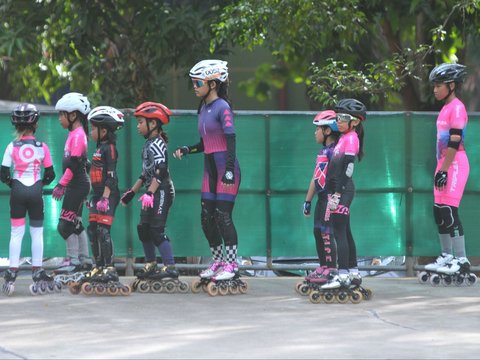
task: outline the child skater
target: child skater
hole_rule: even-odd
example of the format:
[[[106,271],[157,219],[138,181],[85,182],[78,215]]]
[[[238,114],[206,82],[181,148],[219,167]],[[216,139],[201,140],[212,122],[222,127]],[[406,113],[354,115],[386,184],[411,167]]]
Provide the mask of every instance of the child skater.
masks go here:
[[[87,143],[88,125],[87,116],[90,111],[90,104],[87,97],[79,93],[72,92],[64,95],[57,103],[55,108],[59,113],[59,119],[61,126],[69,131],[68,137],[65,144],[63,162],[63,175],[53,190],[52,197],[56,200],[63,200],[59,222],[57,228],[59,233],[66,242],[67,252],[67,257],[63,267],[55,272],[59,274],[63,270],[69,273],[74,273],[84,270],[89,270],[91,266],[88,259],[88,238],[81,221],[83,205],[90,191],[90,183],[86,168],[87,162]]]
[[[122,205],[126,206],[143,185],[146,191],[140,198],[141,206],[140,223],[137,227],[138,236],[143,245],[145,257],[145,266],[137,275],[138,279],[133,283],[133,290],[138,289],[144,293],[151,289],[155,292],[159,292],[165,285],[166,292],[172,292],[177,289],[183,292],[188,290],[188,284],[178,281],[179,274],[176,269],[174,257],[170,240],[165,231],[169,210],[173,203],[175,196],[175,192],[172,180],[169,173],[167,148],[168,138],[162,126],[168,124],[172,113],[167,107],[160,103],[150,102],[144,102],[135,109],[134,115],[137,119],[137,130],[146,140],[142,150],[142,172],[135,184],[122,195],[121,200]],[[157,269],[156,254],[156,247],[159,250],[164,266]]]
[[[297,289],[302,295],[307,295],[311,283],[321,285],[326,283],[329,278],[329,273],[336,270],[337,264],[336,244],[330,222],[330,212],[327,206],[328,201],[327,188],[328,172],[327,174],[328,165],[333,153],[333,151],[340,135],[336,123],[336,113],[332,110],[327,110],[318,113],[314,118],[313,123],[316,127],[315,132],[315,139],[317,143],[323,145],[316,158],[316,164],[313,176],[308,189],[303,207],[304,216],[309,217],[311,212],[311,202],[316,193],[318,197],[314,212],[314,227],[313,231],[315,239],[316,247],[320,266],[306,277],[304,281],[297,284]]]
[[[468,121],[467,113],[464,105],[457,95],[466,74],[465,66],[458,64],[452,64],[444,63],[434,68],[429,75],[429,80],[435,85],[433,90],[436,100],[445,102],[438,116],[436,124],[437,128],[437,164],[434,179],[434,203],[433,212],[435,221],[438,227],[438,234],[441,250],[441,254],[435,262],[425,266],[426,270],[452,275],[458,272],[469,273],[470,263],[466,257],[464,233],[458,210],[468,178],[470,168],[464,144],[465,129]],[[462,282],[465,278],[461,277],[456,280]],[[466,279],[476,280],[472,277],[468,276]]]
[[[52,277],[46,273],[42,267],[43,257],[43,227],[44,217],[43,186],[51,183],[55,177],[51,156],[48,146],[35,138],[35,132],[38,126],[39,114],[35,106],[31,104],[19,104],[12,112],[11,121],[16,131],[16,139],[7,145],[3,158],[0,175],[1,180],[11,188],[10,202],[11,234],[9,249],[9,268],[4,275],[5,281],[3,291],[8,295],[13,294],[15,281],[18,271],[22,240],[25,232],[26,216],[28,211],[31,238],[32,264],[32,273],[33,283],[30,287],[31,295],[42,294],[47,290],[53,290],[55,286]],[[43,177],[41,175],[41,166],[45,167]],[[13,166],[13,176],[10,175]]]
[[[233,113],[228,95],[228,73],[227,62],[219,60],[202,60],[191,69],[189,74],[193,83],[193,88],[197,97],[201,99],[198,109],[198,128],[200,136],[199,144],[177,148],[174,155],[178,160],[188,154],[194,154],[204,152],[204,170],[201,200],[201,222],[203,231],[208,241],[213,259],[211,266],[199,274],[201,278],[217,280],[228,280],[233,278],[238,274],[237,253],[238,240],[235,226],[233,222],[232,214],[241,179],[240,167],[236,155],[236,138]]]

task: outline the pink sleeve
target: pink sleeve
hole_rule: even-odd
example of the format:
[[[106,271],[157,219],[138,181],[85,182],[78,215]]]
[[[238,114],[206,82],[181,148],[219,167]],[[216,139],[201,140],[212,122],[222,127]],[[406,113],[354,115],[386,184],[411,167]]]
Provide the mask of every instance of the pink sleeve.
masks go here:
[[[464,105],[460,102],[458,102],[454,107],[451,114],[450,121],[450,128],[459,129],[464,129],[467,123],[468,116]]]
[[[345,144],[344,153],[347,155],[351,155],[355,156],[358,154],[359,150],[359,141],[357,133],[355,131],[351,131],[346,139]]]
[[[73,177],[73,173],[68,167],[65,171],[65,172],[59,182],[61,185],[66,186],[69,184]]]
[[[45,156],[43,160],[43,166],[46,168],[51,167],[53,164],[51,157],[51,155],[48,146],[44,143],[42,143]]]
[[[79,131],[72,134],[73,135],[69,144],[69,148],[70,156],[76,157],[80,157],[84,155],[87,151],[86,145],[87,143],[85,134],[83,131]]]

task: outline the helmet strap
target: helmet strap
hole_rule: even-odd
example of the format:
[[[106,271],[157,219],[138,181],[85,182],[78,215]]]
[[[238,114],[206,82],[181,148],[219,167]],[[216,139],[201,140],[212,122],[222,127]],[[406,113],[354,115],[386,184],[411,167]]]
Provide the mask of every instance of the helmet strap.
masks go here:
[[[67,111],[67,115],[66,115],[69,126],[68,124],[68,130],[71,131],[72,131],[74,123],[78,120],[77,118],[77,114],[74,112],[72,112],[68,113]],[[70,114],[74,114],[75,118],[72,122],[70,119]]]
[[[456,89],[455,88],[456,88],[456,84],[453,82],[448,82],[450,83],[445,83],[448,88],[448,95],[446,95],[442,100],[443,102],[447,102],[446,101]],[[455,85],[454,89],[453,90],[450,86],[451,83],[454,83]]]

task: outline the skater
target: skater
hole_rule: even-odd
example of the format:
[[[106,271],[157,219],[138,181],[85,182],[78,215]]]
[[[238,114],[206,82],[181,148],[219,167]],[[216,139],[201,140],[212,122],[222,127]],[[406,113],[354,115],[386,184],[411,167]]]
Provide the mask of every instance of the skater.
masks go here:
[[[42,267],[43,259],[43,229],[44,217],[43,186],[50,184],[55,179],[55,174],[49,148],[46,144],[37,140],[35,134],[40,116],[35,106],[31,104],[26,103],[16,106],[12,112],[11,121],[15,128],[16,134],[16,139],[7,145],[3,158],[0,175],[1,181],[11,188],[10,203],[11,233],[9,248],[9,267],[5,274],[5,283],[2,290],[9,296],[14,292],[14,285],[18,270],[22,242],[25,231],[26,217],[28,212],[31,238],[32,266],[32,277],[34,282],[30,288],[32,294],[43,293],[48,289],[52,291],[55,286],[53,279]],[[43,178],[41,174],[41,165],[44,169]]]
[[[364,132],[362,123],[366,118],[366,108],[363,103],[355,99],[344,99],[339,101],[335,107],[336,117],[336,123],[341,135],[334,149],[333,154],[328,166],[328,202],[327,206],[330,212],[330,217],[337,246],[338,266],[338,273],[326,284],[321,289],[337,289],[341,287],[349,288],[350,284],[358,286],[362,283],[357,264],[356,247],[350,228],[350,207],[355,194],[353,179],[355,158],[361,161],[363,157],[363,142]]]
[[[200,273],[201,278],[217,280],[228,280],[238,276],[237,251],[238,242],[236,229],[232,218],[232,214],[241,179],[240,167],[236,154],[236,138],[233,113],[228,95],[228,88],[229,84],[227,62],[219,60],[203,60],[194,65],[189,73],[196,96],[201,99],[198,108],[198,128],[200,135],[200,140],[197,144],[176,149],[174,156],[179,159],[188,154],[194,154],[204,152],[204,169],[201,200],[201,222],[203,231],[208,241],[213,259],[212,264],[205,270]]]
[[[57,228],[59,233],[66,242],[67,256],[63,265],[56,273],[75,273],[91,269],[91,263],[88,257],[88,237],[81,221],[83,205],[90,191],[90,181],[86,171],[87,159],[87,143],[88,125],[87,116],[90,111],[90,104],[87,97],[79,93],[72,92],[64,95],[56,104],[55,108],[59,113],[59,120],[62,127],[69,130],[69,134],[64,147],[63,168],[63,175],[53,190],[52,197],[58,201],[63,200],[59,222]]]
[[[78,286],[72,293],[78,293],[80,285],[84,289],[89,286],[83,284],[88,283],[94,292],[104,293],[106,286],[108,291],[116,294],[125,287],[119,283],[119,278],[113,263],[113,243],[110,232],[111,227],[120,198],[116,168],[117,167],[118,153],[116,145],[116,131],[124,126],[124,114],[111,106],[100,106],[91,110],[88,115],[88,120],[91,125],[91,136],[97,145],[91,161],[90,178],[93,192],[89,204],[89,223],[87,230],[92,249],[92,253],[95,260],[95,267],[79,282],[72,286]],[[129,292],[126,288],[124,292]]]
[[[317,143],[323,145],[316,158],[316,164],[313,176],[310,182],[303,207],[303,212],[304,216],[309,217],[311,213],[311,202],[316,193],[318,197],[314,212],[314,227],[313,232],[320,266],[313,272],[308,275],[305,280],[297,284],[297,289],[302,295],[307,295],[311,289],[326,283],[332,271],[336,271],[337,265],[337,261],[336,244],[330,222],[330,212],[327,207],[328,199],[327,190],[328,168],[328,164],[331,158],[336,144],[340,135],[336,122],[336,113],[332,110],[327,110],[318,113],[314,118],[313,123],[316,127],[315,132],[315,139]]]
[[[167,107],[160,103],[150,102],[144,102],[135,109],[134,115],[137,119],[137,130],[146,140],[142,150],[142,172],[135,184],[122,195],[121,200],[122,205],[126,206],[143,185],[146,191],[140,198],[141,206],[140,222],[137,226],[138,235],[144,249],[145,259],[145,266],[137,275],[138,279],[132,285],[134,291],[138,288],[144,292],[150,291],[150,284],[156,293],[162,290],[164,285],[167,292],[173,292],[176,288],[181,291],[188,290],[188,284],[179,281],[170,240],[165,231],[169,210],[173,203],[175,196],[175,192],[172,180],[169,173],[167,148],[168,138],[163,126],[168,124],[172,113]],[[161,269],[157,267],[156,256],[156,247],[159,251],[164,265]],[[158,280],[157,285],[153,286],[154,280]]]
[[[437,164],[434,177],[434,205],[433,210],[434,218],[438,228],[438,235],[442,254],[432,263],[425,266],[425,270],[450,275],[460,273],[469,274],[470,263],[466,256],[464,233],[458,210],[463,195],[470,169],[464,143],[465,130],[468,120],[467,113],[463,102],[456,96],[466,75],[465,65],[444,63],[435,67],[429,75],[429,79],[433,84],[433,92],[436,99],[444,103],[436,121],[437,131],[437,145],[436,150]],[[454,279],[445,279],[449,283]],[[472,277],[470,282],[477,280]],[[464,281],[462,276],[460,282]]]

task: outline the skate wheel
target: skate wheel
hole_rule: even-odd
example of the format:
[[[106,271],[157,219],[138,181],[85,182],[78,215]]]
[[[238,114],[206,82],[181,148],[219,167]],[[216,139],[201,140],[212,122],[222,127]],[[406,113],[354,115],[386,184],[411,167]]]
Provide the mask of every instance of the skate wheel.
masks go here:
[[[299,290],[299,294],[303,296],[307,296],[311,293],[311,289],[309,285],[307,284],[302,284],[302,285]]]
[[[80,293],[81,289],[81,285],[76,283],[71,283],[68,287],[70,294],[74,295],[78,295]]]
[[[364,300],[371,300],[372,296],[373,298],[373,293],[371,289],[364,288],[362,293]]]
[[[322,296],[323,301],[328,304],[330,304],[334,302],[335,300],[335,295],[331,292],[330,291],[325,293]]]
[[[234,283],[233,285],[228,288],[230,294],[235,295],[239,294],[240,292],[238,285],[239,284]]]
[[[151,284],[151,291],[154,293],[160,293],[162,292],[164,288],[163,284],[160,281],[156,281]]]
[[[312,291],[311,293],[310,291],[309,298],[310,302],[316,304],[321,303],[322,299],[322,297],[319,291]]]
[[[243,281],[241,281],[239,285],[239,292],[242,294],[248,293],[247,292],[249,288],[249,286],[247,282]]]
[[[464,280],[464,281],[466,285],[470,286],[474,285],[477,281],[477,276],[475,274],[471,273],[466,276]]]
[[[178,291],[181,293],[188,293],[190,289],[188,284],[184,282],[180,282],[180,284],[178,286]]]
[[[171,282],[167,282],[165,286],[166,293],[169,293],[170,294],[175,292],[176,287],[175,283]]]
[[[131,287],[128,285],[124,286],[122,286],[119,290],[121,295],[126,296],[130,295],[132,291]]]
[[[10,296],[14,293],[14,285],[12,284],[4,284],[2,289],[5,294],[5,295]]]
[[[302,281],[300,282],[298,282],[295,286],[295,291],[299,294],[301,295],[300,288],[303,286],[304,282]]]
[[[47,285],[47,291],[48,293],[52,293],[55,292],[55,283],[53,282],[49,282]]]
[[[132,291],[136,291],[138,287],[138,285],[140,282],[140,280],[136,279],[138,280],[134,280],[130,285],[130,286],[132,290]]]
[[[47,291],[48,287],[46,283],[42,281],[37,287],[38,292],[41,296],[42,295],[46,294],[48,290]]]
[[[146,293],[149,292],[150,288],[150,286],[148,282],[144,281],[141,281],[137,284],[137,288],[138,292],[142,293]]]
[[[429,280],[429,276],[427,272],[425,271],[423,271],[418,274],[418,279],[420,283],[427,283]]]
[[[224,296],[228,294],[229,292],[229,286],[225,284],[221,284],[223,285],[219,287],[218,292],[220,295]]]
[[[201,291],[202,287],[201,280],[199,279],[194,279],[191,284],[190,288],[192,293],[199,293]]]
[[[440,285],[441,281],[441,279],[439,275],[437,274],[432,274],[430,278],[430,284],[435,287]]]
[[[344,304],[348,302],[349,298],[348,293],[345,291],[340,291],[335,297],[336,301],[341,304]]]
[[[351,294],[350,296],[350,300],[353,304],[357,304],[361,302],[363,298],[363,297],[362,293],[358,290],[354,290]]]
[[[103,284],[99,284],[94,287],[94,291],[96,295],[105,295],[107,290],[107,289]]]
[[[107,288],[107,294],[111,296],[115,296],[119,294],[120,290],[120,289],[114,286],[111,286]]]
[[[452,277],[448,276],[444,276],[446,277],[441,278],[441,285],[444,286],[450,286],[452,283]]]
[[[54,288],[55,286],[55,292],[61,292],[62,288],[62,284],[59,282],[55,282]]]
[[[87,283],[83,283],[80,288],[82,293],[85,295],[92,295],[94,292],[94,288],[90,283],[86,282]]]
[[[207,285],[207,292],[210,296],[214,296],[218,295],[219,289],[216,284],[217,283],[212,282]]]
[[[35,284],[31,284],[29,287],[29,288],[31,295],[35,296],[39,294],[37,286]]]

